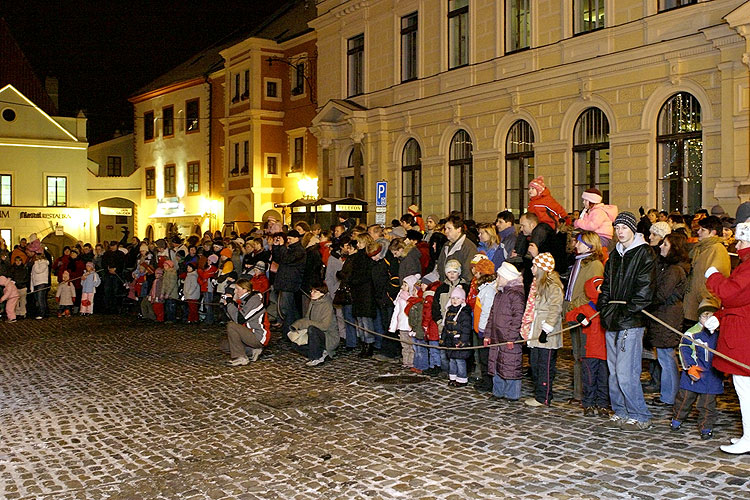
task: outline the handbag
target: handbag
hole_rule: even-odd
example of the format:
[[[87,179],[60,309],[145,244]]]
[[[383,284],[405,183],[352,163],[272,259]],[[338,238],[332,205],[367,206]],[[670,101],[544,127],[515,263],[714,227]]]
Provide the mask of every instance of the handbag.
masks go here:
[[[346,305],[351,305],[353,301],[350,288],[345,285],[341,285],[336,291],[333,298],[333,305],[343,306]]]
[[[300,330],[291,329],[287,334],[291,342],[295,344],[300,346],[308,344],[308,333],[306,328],[304,329],[298,329]]]

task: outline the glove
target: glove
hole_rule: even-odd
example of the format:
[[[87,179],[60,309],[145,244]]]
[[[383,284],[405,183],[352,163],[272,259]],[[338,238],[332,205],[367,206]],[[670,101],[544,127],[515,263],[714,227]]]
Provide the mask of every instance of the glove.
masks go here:
[[[641,217],[645,216],[646,214],[644,209],[643,206],[640,206],[638,210]]]
[[[577,322],[584,326],[584,327],[589,326],[590,322],[583,313],[579,313],[576,317]]]
[[[542,322],[542,332],[538,340],[541,344],[547,343],[547,335],[553,331],[554,327],[546,322]]]
[[[717,329],[719,328],[720,324],[719,320],[714,316],[712,315],[711,317],[707,319],[704,325],[704,327],[710,331],[712,333]]]
[[[692,379],[690,380],[696,381],[700,380],[703,369],[701,368],[697,365],[693,365],[687,370],[688,376]]]
[[[705,278],[707,279],[713,274],[719,272],[717,268],[713,266],[712,266],[708,268],[704,274]]]
[[[547,332],[542,331],[538,339],[538,342],[542,344],[548,343],[547,342]]]
[[[409,331],[409,335],[410,337],[414,337],[416,336],[416,332],[412,331]]]

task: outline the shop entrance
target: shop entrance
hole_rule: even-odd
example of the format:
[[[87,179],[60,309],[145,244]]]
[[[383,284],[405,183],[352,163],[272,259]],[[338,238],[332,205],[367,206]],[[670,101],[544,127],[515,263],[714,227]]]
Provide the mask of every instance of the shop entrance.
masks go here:
[[[57,235],[53,232],[44,237],[41,241],[43,247],[46,247],[54,259],[62,255],[62,251],[65,246],[69,246],[72,247],[76,245],[78,241],[70,235],[66,233],[62,235]]]
[[[110,241],[120,241],[123,235],[124,228],[129,232],[129,239],[135,236],[134,227],[134,222],[136,214],[136,209],[135,205],[132,201],[122,198],[116,197],[99,201],[98,205],[99,209],[99,224],[97,228],[97,242]]]

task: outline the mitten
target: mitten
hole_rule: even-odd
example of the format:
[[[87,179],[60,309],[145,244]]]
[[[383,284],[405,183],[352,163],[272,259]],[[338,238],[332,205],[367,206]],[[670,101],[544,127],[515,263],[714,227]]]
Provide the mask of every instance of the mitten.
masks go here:
[[[719,320],[714,316],[713,315],[705,321],[704,326],[707,329],[712,333],[718,328],[719,328],[720,324]]]
[[[707,280],[712,274],[719,272],[717,268],[713,266],[711,266],[705,271],[704,276]]]
[[[576,317],[577,322],[584,326],[584,327],[589,326],[590,322],[586,316],[582,313],[579,313]]]
[[[692,365],[687,371],[688,375],[693,381],[697,381],[700,380],[703,369],[701,368],[697,365]]]
[[[542,344],[543,344],[547,343],[548,339],[547,338],[547,333],[543,331],[542,331],[538,339],[538,342]]]

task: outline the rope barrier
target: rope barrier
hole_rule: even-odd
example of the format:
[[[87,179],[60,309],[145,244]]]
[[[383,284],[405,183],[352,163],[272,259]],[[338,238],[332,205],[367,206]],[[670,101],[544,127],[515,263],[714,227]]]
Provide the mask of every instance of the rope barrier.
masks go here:
[[[18,298],[39,292],[43,291],[47,291],[53,288],[52,284],[50,282],[49,286],[41,288],[37,290],[29,290],[28,287],[26,292],[16,295],[8,297],[7,300],[14,298]],[[61,284],[70,283],[84,278],[86,276],[82,275],[82,276],[75,278],[58,282],[58,286]],[[105,270],[106,269],[102,269],[97,271],[93,272],[97,274]]]

